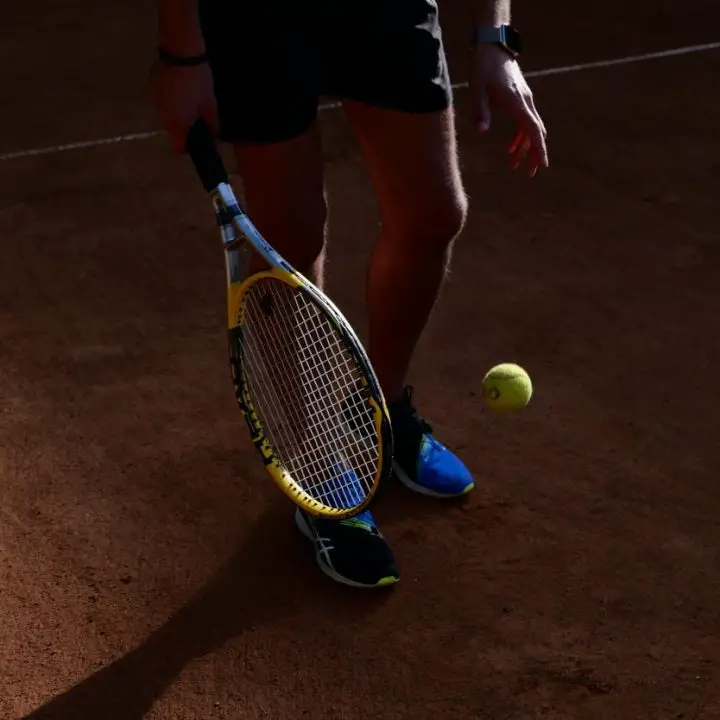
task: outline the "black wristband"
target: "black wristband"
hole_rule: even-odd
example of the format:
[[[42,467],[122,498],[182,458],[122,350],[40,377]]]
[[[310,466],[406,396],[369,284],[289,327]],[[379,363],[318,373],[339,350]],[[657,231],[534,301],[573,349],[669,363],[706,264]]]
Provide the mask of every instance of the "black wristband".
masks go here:
[[[171,65],[178,66],[194,66],[202,64],[207,61],[207,55],[205,54],[194,56],[181,56],[173,54],[159,47],[157,51],[158,57],[161,60]]]

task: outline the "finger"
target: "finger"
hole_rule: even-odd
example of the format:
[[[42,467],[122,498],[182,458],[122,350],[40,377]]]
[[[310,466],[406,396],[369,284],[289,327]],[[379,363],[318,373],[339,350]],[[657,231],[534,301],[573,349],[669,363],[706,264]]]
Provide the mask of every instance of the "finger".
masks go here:
[[[220,131],[219,120],[217,108],[213,103],[210,106],[204,107],[201,114],[215,136],[218,136]]]
[[[519,128],[516,132],[507,149],[510,154],[514,154],[521,143],[523,139],[524,135],[523,131]]]
[[[526,157],[526,167],[529,177],[534,177],[539,169],[548,167],[547,159],[542,149],[532,145]]]
[[[533,113],[529,105],[526,105],[526,114],[524,122],[524,129],[527,135],[530,139],[532,150],[537,153],[539,160],[538,164],[548,168],[549,163],[548,160],[547,146],[545,136],[545,130],[541,120]]]
[[[523,131],[521,141],[512,155],[510,161],[510,166],[512,170],[517,170],[527,158],[527,171],[530,177],[534,177],[539,167],[542,166],[547,167],[542,146],[538,145],[538,140],[534,138],[529,132]]]
[[[514,171],[521,165],[525,157],[532,146],[532,141],[529,135],[523,132],[522,134],[522,138],[511,158],[511,167]]]
[[[542,158],[541,153],[536,150],[538,149],[532,148],[528,155],[527,166],[527,173],[530,178],[534,178],[538,170],[542,163]]]
[[[527,173],[530,178],[534,177],[537,173],[538,169],[548,167],[547,155],[543,151],[543,149],[536,146],[532,146],[527,155]]]
[[[514,94],[512,105],[508,108],[511,114],[516,120],[518,124],[518,129],[509,148],[508,148],[511,153],[527,135],[533,134],[529,131],[532,125],[541,125],[540,119],[536,117],[523,95]]]
[[[540,114],[537,110],[534,102],[534,98],[531,94],[527,99],[527,103],[535,118],[542,130],[544,136],[547,140],[547,130],[544,122]]]

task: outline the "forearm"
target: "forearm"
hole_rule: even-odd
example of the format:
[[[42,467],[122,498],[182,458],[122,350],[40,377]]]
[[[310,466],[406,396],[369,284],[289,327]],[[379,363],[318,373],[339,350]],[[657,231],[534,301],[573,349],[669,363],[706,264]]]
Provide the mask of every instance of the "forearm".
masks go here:
[[[510,24],[511,20],[511,0],[471,0],[473,7],[473,19],[476,26],[489,27],[495,27],[505,24]]]
[[[198,11],[198,0],[156,0],[158,39],[158,44],[168,51],[180,55],[202,55],[205,51],[205,45],[200,26]]]

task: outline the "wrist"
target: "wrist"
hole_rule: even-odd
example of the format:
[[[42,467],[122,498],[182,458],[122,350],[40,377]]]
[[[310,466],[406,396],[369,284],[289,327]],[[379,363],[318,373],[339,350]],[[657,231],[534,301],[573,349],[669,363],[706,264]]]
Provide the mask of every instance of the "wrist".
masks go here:
[[[159,2],[157,37],[157,45],[173,55],[182,56],[199,56],[206,52],[205,41],[195,12],[181,12],[174,8],[181,7],[186,3],[176,0],[170,0],[165,2]]]

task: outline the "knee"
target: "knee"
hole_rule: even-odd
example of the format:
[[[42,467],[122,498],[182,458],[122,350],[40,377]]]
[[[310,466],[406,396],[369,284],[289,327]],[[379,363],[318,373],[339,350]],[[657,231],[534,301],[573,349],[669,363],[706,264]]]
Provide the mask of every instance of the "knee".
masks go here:
[[[325,237],[328,212],[324,195],[320,193],[312,196],[305,195],[302,202],[289,202],[285,205],[270,203],[260,209],[258,202],[248,209],[260,231],[267,240],[289,263],[302,272],[307,272],[322,254],[325,244]]]
[[[459,192],[453,198],[438,214],[437,219],[437,227],[435,231],[439,243],[447,248],[451,246],[464,229],[466,223],[468,212],[468,201],[467,197],[463,192]]]
[[[328,210],[324,196],[320,194],[309,201],[301,207],[296,208],[295,213],[290,213],[277,219],[279,246],[286,248],[285,258],[295,267],[305,272],[319,259],[325,247]],[[279,208],[278,215],[283,216],[284,210]]]
[[[399,243],[415,251],[421,250],[426,253],[444,255],[450,251],[453,244],[465,227],[468,211],[468,200],[464,192],[459,191],[425,204],[419,204],[398,221],[393,222],[394,227],[388,228]]]

